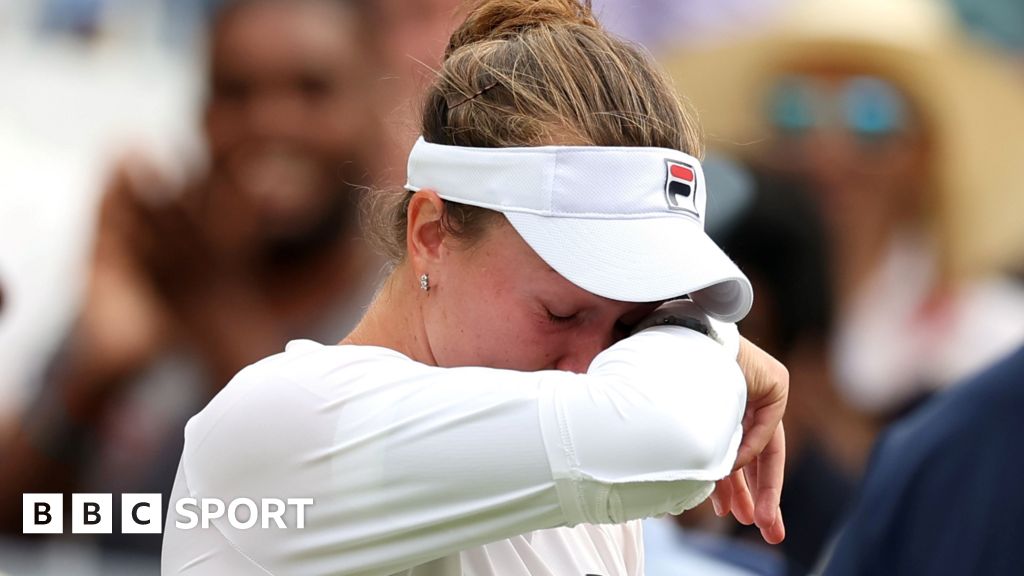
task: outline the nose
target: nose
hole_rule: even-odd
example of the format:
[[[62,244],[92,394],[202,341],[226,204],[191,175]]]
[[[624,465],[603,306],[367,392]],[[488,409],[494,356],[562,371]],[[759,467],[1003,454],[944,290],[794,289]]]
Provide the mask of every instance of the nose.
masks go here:
[[[574,353],[570,353],[560,359],[555,365],[555,369],[580,374],[585,373],[596,354],[588,355]]]
[[[863,144],[858,145],[854,135],[842,130],[836,129],[823,128],[815,131],[806,137],[806,145],[804,149],[812,169],[837,172],[846,172],[861,163]]]
[[[247,109],[246,119],[250,137],[271,139],[295,137],[297,130],[302,128],[303,105],[300,98],[286,90],[278,88],[258,95],[252,99]]]
[[[555,369],[577,373],[585,373],[594,359],[598,354],[612,345],[617,339],[613,330],[610,326],[609,328],[578,333],[570,337],[566,345],[566,351],[555,363]]]

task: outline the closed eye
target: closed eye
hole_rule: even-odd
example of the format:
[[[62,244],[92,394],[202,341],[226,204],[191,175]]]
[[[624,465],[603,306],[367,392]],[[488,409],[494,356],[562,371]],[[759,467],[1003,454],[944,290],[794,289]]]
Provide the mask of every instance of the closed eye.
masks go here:
[[[576,319],[577,315],[575,313],[571,315],[565,316],[561,316],[557,315],[546,309],[547,314],[550,321],[557,324],[569,323]]]

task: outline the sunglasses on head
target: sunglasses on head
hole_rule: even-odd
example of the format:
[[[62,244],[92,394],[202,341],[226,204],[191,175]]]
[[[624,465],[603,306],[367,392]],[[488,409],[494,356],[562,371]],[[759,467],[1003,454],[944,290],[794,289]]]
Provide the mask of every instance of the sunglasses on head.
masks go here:
[[[801,75],[786,75],[776,81],[769,92],[768,103],[768,116],[773,126],[782,133],[798,135],[817,129],[844,129],[858,136],[870,139],[890,136],[903,131],[908,127],[908,102],[899,89],[889,82],[880,78],[871,76],[853,76],[837,82]]]

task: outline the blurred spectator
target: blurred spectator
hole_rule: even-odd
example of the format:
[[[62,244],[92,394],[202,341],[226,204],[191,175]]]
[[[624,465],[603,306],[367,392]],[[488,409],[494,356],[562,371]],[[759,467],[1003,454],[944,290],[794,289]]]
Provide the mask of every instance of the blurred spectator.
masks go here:
[[[387,141],[383,153],[389,158],[383,180],[392,185],[405,184],[405,165],[408,154],[419,135],[422,93],[434,78],[435,70],[439,69],[446,45],[454,28],[462,19],[460,12],[465,3],[461,0],[356,0],[367,14],[369,28],[381,32],[372,34],[375,49],[381,56],[375,79],[381,90],[381,106],[385,108]]]
[[[413,86],[413,91],[405,94],[419,94],[422,83],[433,80],[433,71],[438,68],[452,30],[461,20],[460,10],[463,4],[462,0],[361,0],[372,20],[373,29],[387,31],[376,36],[383,58],[382,66],[406,90]]]
[[[787,537],[780,547],[787,558],[789,574],[804,574],[813,566],[846,507],[874,433],[873,425],[844,403],[832,383],[828,339],[834,317],[826,235],[818,208],[808,199],[798,182],[777,179],[773,173],[755,179],[757,191],[748,209],[715,239],[748,275],[758,295],[750,314],[740,323],[744,334],[787,366],[791,376],[790,400],[786,413],[787,459],[786,486],[782,501],[787,523]]]
[[[371,85],[373,57],[361,13],[349,3],[326,0],[237,0],[224,3],[212,27],[209,90],[204,119],[210,169],[182,184],[164,177],[142,157],[128,157],[118,168],[103,198],[85,305],[15,435],[2,445],[0,508],[6,526],[19,533],[22,492],[169,492],[180,451],[183,425],[241,367],[283,348],[287,340],[300,336],[336,342],[355,324],[374,286],[374,262],[356,239],[355,203],[363,187],[379,169],[375,148],[379,134]],[[141,538],[145,548],[159,551],[160,538]]]
[[[1024,434],[1024,348],[1011,357],[960,386],[942,394],[888,430],[877,445],[857,507],[841,535],[824,574],[828,576],[862,576],[884,574],[943,576],[1024,574],[1024,527],[1019,520],[1024,514],[1024,495],[1016,487],[1024,476],[1024,461],[1018,441]]]
[[[709,193],[708,229],[714,238],[747,275],[757,294],[752,310],[739,326],[746,337],[786,364],[791,376],[790,400],[785,419],[787,442],[787,468],[782,505],[786,516],[787,536],[780,547],[786,561],[774,557],[774,550],[756,549],[754,538],[747,542],[747,528],[730,523],[728,531],[706,510],[675,519],[686,529],[673,548],[701,552],[755,574],[806,574],[823,551],[828,535],[836,528],[850,498],[863,457],[873,437],[873,426],[843,403],[832,384],[827,339],[832,327],[833,308],[827,241],[819,211],[796,182],[778,179],[776,174],[748,174],[743,189],[722,181],[717,159],[706,163]],[[666,566],[661,572],[648,571],[651,576],[671,573],[658,550],[647,550],[653,566]],[[721,534],[743,535],[743,542],[698,534],[709,528]],[[693,522],[703,512],[698,524]]]
[[[39,31],[46,3],[33,0],[1,1],[0,32],[0,145],[0,267],[6,272],[8,309],[0,334],[0,427],[9,420],[6,416],[20,412],[33,394],[30,389],[78,310],[85,292],[85,274],[96,223],[94,215],[110,172],[112,159],[127,149],[142,149],[169,174],[198,164],[202,156],[198,126],[202,72],[198,55],[168,52],[141,31],[148,15],[131,16],[138,35],[116,37],[105,23],[99,42],[71,42],[66,35]],[[119,0],[148,6],[146,0]]]
[[[742,34],[771,20],[789,0],[593,0],[594,9],[602,23],[611,31],[635,42],[639,42],[656,54],[671,49],[685,46],[690,47],[718,40],[733,35]]]
[[[772,28],[759,37],[680,56],[671,64],[681,89],[698,108],[714,146],[729,147],[762,169],[805,181],[819,203],[828,226],[838,318],[834,346],[838,383],[846,398],[864,410],[885,418],[915,403],[917,399],[991,363],[1024,341],[1024,289],[1000,274],[1024,263],[1024,194],[1020,194],[1016,168],[1024,152],[1024,84],[1006,60],[967,39],[943,3],[925,0],[801,0]]]

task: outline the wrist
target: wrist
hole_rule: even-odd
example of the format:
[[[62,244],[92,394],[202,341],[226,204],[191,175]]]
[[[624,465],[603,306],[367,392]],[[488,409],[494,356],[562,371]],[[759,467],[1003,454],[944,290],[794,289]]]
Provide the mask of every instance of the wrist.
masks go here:
[[[712,318],[698,305],[690,300],[680,299],[664,303],[637,325],[633,332],[634,334],[647,328],[660,325],[675,325],[689,328],[707,336],[719,343],[726,349],[731,358],[738,359],[740,342],[739,332],[735,324],[721,321]]]

